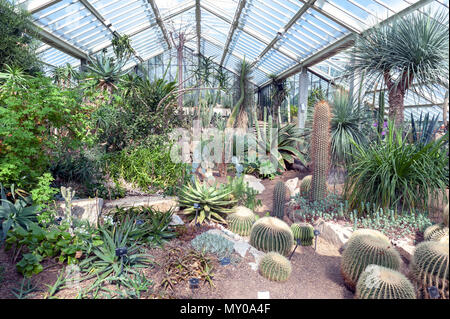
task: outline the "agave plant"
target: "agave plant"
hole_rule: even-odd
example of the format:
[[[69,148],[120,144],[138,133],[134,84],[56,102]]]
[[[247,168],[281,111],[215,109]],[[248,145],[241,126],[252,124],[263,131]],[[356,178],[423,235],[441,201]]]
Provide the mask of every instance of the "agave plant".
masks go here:
[[[222,217],[234,211],[230,208],[238,201],[231,196],[232,191],[227,188],[219,188],[215,186],[211,186],[206,183],[201,183],[196,177],[193,182],[186,185],[180,189],[179,198],[180,206],[186,208],[182,213],[188,216],[192,223],[197,223],[201,224],[205,221],[213,221],[226,224],[226,220]],[[198,212],[197,219],[196,216],[197,210]]]
[[[426,145],[434,139],[437,131],[439,127],[438,122],[438,116],[433,116],[430,120],[429,113],[427,113],[422,120],[423,113],[422,111],[418,122],[415,121],[412,112],[411,117],[412,139],[414,143],[420,146]]]
[[[111,57],[106,57],[105,54],[102,54],[95,57],[96,58],[89,57],[90,64],[86,66],[90,72],[90,76],[87,77],[86,80],[94,80],[97,87],[110,93],[112,93],[113,89],[117,89],[117,84],[122,76],[128,73],[128,71],[121,71],[125,64],[124,60],[116,60]]]

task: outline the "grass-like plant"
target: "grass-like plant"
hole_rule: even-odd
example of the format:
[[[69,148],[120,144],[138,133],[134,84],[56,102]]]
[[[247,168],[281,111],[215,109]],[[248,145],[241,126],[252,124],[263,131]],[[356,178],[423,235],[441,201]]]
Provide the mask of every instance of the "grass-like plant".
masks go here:
[[[348,177],[345,188],[345,195],[349,201],[351,208],[366,202],[375,203],[383,208],[392,208],[396,206],[400,210],[426,207],[430,195],[437,189],[445,190],[448,180],[447,155],[443,148],[444,144],[448,142],[448,133],[439,139],[431,142],[424,146],[410,144],[400,131],[394,128],[394,123],[390,122],[388,126],[388,133],[381,142],[363,146],[354,143],[356,150],[352,157],[353,165],[348,167]]]

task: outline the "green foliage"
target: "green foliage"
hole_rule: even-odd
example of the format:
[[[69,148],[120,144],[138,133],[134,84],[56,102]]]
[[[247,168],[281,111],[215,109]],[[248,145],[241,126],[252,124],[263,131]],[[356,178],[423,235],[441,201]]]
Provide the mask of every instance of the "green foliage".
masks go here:
[[[36,285],[33,284],[30,278],[23,278],[23,279],[19,288],[12,288],[11,291],[14,296],[18,299],[26,299],[29,294],[38,290]]]
[[[219,188],[215,186],[209,186],[206,182],[202,183],[195,177],[194,183],[190,182],[181,188],[179,194],[179,201],[180,207],[185,207],[184,211],[180,213],[185,214],[192,223],[196,222],[201,224],[205,221],[213,221],[221,223],[227,223],[223,216],[232,213],[233,211],[230,207],[236,204],[237,200],[230,197],[232,192],[226,188]],[[193,204],[199,204],[198,215],[197,220],[195,220],[196,210]]]
[[[401,262],[401,259],[399,254],[390,242],[378,236],[374,236],[366,234],[354,237],[348,244],[342,255],[341,266],[341,272],[344,278],[345,284],[353,291],[361,274],[367,266],[373,264],[383,266],[395,270],[399,270]]]
[[[412,142],[421,146],[423,146],[429,143],[433,140],[435,140],[436,134],[439,127],[438,124],[438,116],[433,116],[430,120],[430,113],[426,113],[422,120],[423,113],[421,112],[419,120],[417,124],[412,113],[411,114],[411,128]]]
[[[227,218],[228,228],[233,232],[242,236],[246,236],[250,235],[251,228],[256,220],[256,216],[248,207],[238,206],[234,208],[234,213],[230,214]]]
[[[36,187],[30,192],[32,197],[33,203],[41,207],[47,207],[50,201],[53,201],[54,195],[58,193],[58,189],[51,187],[51,184],[54,180],[53,176],[49,173],[44,173],[38,180]]]
[[[416,246],[410,265],[411,274],[423,297],[429,298],[429,294],[427,288],[433,286],[437,288],[442,299],[449,299],[449,244],[432,241],[425,241]]]
[[[291,251],[294,241],[293,233],[289,226],[283,221],[274,217],[262,217],[253,224],[250,235],[250,244],[259,250],[266,252],[277,252],[283,255],[288,255]]]
[[[86,134],[85,127],[86,119],[85,112],[88,108],[78,101],[74,91],[63,90],[52,84],[50,78],[40,77],[29,77],[25,79],[19,79],[15,77],[9,77],[0,87],[0,140],[0,179],[6,184],[16,183],[22,187],[34,185],[38,177],[47,171],[51,158],[50,153],[63,145],[78,145],[81,140],[85,139]]]
[[[284,209],[286,198],[286,187],[282,181],[278,181],[274,188],[273,195],[273,209],[271,213],[271,216],[276,217],[282,220],[284,216]]]
[[[414,288],[412,284],[402,273],[388,268],[377,265],[370,265],[365,268],[358,281],[356,287],[355,298],[360,299],[416,299],[416,296]]]
[[[21,7],[14,4],[7,0],[0,0],[0,33],[2,36],[2,40],[0,44],[0,72],[6,65],[17,66],[23,69],[28,73],[34,73],[40,70],[40,66],[35,51],[38,45],[38,35],[31,22],[31,14]]]
[[[195,237],[191,242],[192,247],[198,251],[201,251],[205,253],[209,253],[217,255],[219,259],[226,257],[230,257],[233,252],[234,248],[234,244],[230,241],[224,237],[213,233],[205,232]]]
[[[295,223],[291,225],[291,229],[293,233],[294,237],[294,241],[295,240],[299,239],[301,243],[302,246],[310,246],[313,244],[314,234],[314,227],[308,223]]]
[[[237,200],[236,204],[247,207],[252,210],[253,210],[262,205],[261,200],[256,198],[258,192],[254,189],[249,186],[248,183],[244,181],[244,175],[240,175],[242,176],[237,176],[233,178],[229,176],[227,178],[228,182],[225,186],[231,193],[232,197]]]
[[[133,183],[141,189],[148,191],[154,189],[163,189],[166,194],[174,194],[176,189],[186,181],[188,168],[187,164],[181,163],[175,163],[172,161],[168,146],[155,145],[153,148],[147,147],[127,148],[117,153],[105,155],[105,171],[109,173],[114,179],[123,178],[125,181]]]
[[[319,101],[314,108],[314,116],[311,146],[311,155],[313,163],[313,171],[310,194],[310,199],[313,201],[323,200],[326,196],[327,192],[327,187],[326,182],[328,178],[330,151],[330,123],[331,117],[329,104],[324,101]]]
[[[393,127],[393,123],[391,121],[388,126],[388,132],[385,139],[379,143],[375,142],[366,146],[355,145],[357,150],[353,155],[353,165],[348,167],[348,177],[345,187],[345,195],[348,199],[351,207],[355,207],[362,202],[368,202],[375,203],[384,209],[397,207],[406,209],[423,208],[427,206],[430,194],[439,189],[444,190],[448,182],[448,158],[443,148],[444,144],[448,142],[448,133],[439,139],[422,147],[415,144],[409,144],[402,134]]]
[[[268,279],[274,281],[282,282],[287,281],[292,271],[291,264],[289,260],[285,257],[275,252],[268,252],[260,261],[258,267],[259,272],[263,277]]]

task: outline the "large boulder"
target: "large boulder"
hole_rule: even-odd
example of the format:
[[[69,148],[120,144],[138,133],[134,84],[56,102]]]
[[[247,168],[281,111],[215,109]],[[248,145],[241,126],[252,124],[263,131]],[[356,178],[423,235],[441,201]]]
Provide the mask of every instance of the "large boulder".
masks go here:
[[[345,227],[341,225],[335,223],[329,222],[324,221],[324,220],[320,218],[313,224],[314,228],[320,231],[320,236],[325,240],[331,243],[340,248],[347,242],[351,235],[353,231],[351,227]]]
[[[287,180],[285,183],[286,186],[289,190],[290,196],[294,196],[295,194],[299,192],[299,186],[298,188],[299,179],[300,178],[296,177],[295,178]]]
[[[244,181],[247,182],[248,182],[249,187],[250,187],[261,193],[265,190],[265,186],[261,183],[261,180],[252,175],[244,175]]]
[[[76,219],[85,220],[89,222],[93,227],[97,226],[99,216],[100,216],[105,201],[101,198],[94,198],[92,199],[86,199],[72,200],[72,217]],[[61,217],[65,215],[66,206],[65,201],[57,201],[58,213]]]
[[[151,207],[158,210],[163,211],[169,211],[172,207],[176,212],[179,208],[178,203],[176,197],[166,197],[156,195],[152,196],[131,196],[116,200],[111,200],[105,201],[103,209],[104,213],[110,211],[118,207],[122,208],[135,207]]]

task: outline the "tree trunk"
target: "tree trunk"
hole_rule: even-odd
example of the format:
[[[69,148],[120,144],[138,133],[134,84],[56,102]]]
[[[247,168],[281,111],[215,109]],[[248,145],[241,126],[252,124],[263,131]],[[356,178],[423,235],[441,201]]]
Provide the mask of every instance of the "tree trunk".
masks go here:
[[[180,44],[177,49],[177,53],[178,73],[178,89],[181,91],[183,88],[183,48],[182,41],[180,38]],[[178,106],[179,112],[182,112],[183,102],[183,94],[180,94],[178,98]]]
[[[402,126],[403,125],[404,117],[404,97],[405,93],[401,90],[389,89],[388,95],[389,105],[389,119],[393,121],[394,121],[396,127],[398,128]]]

